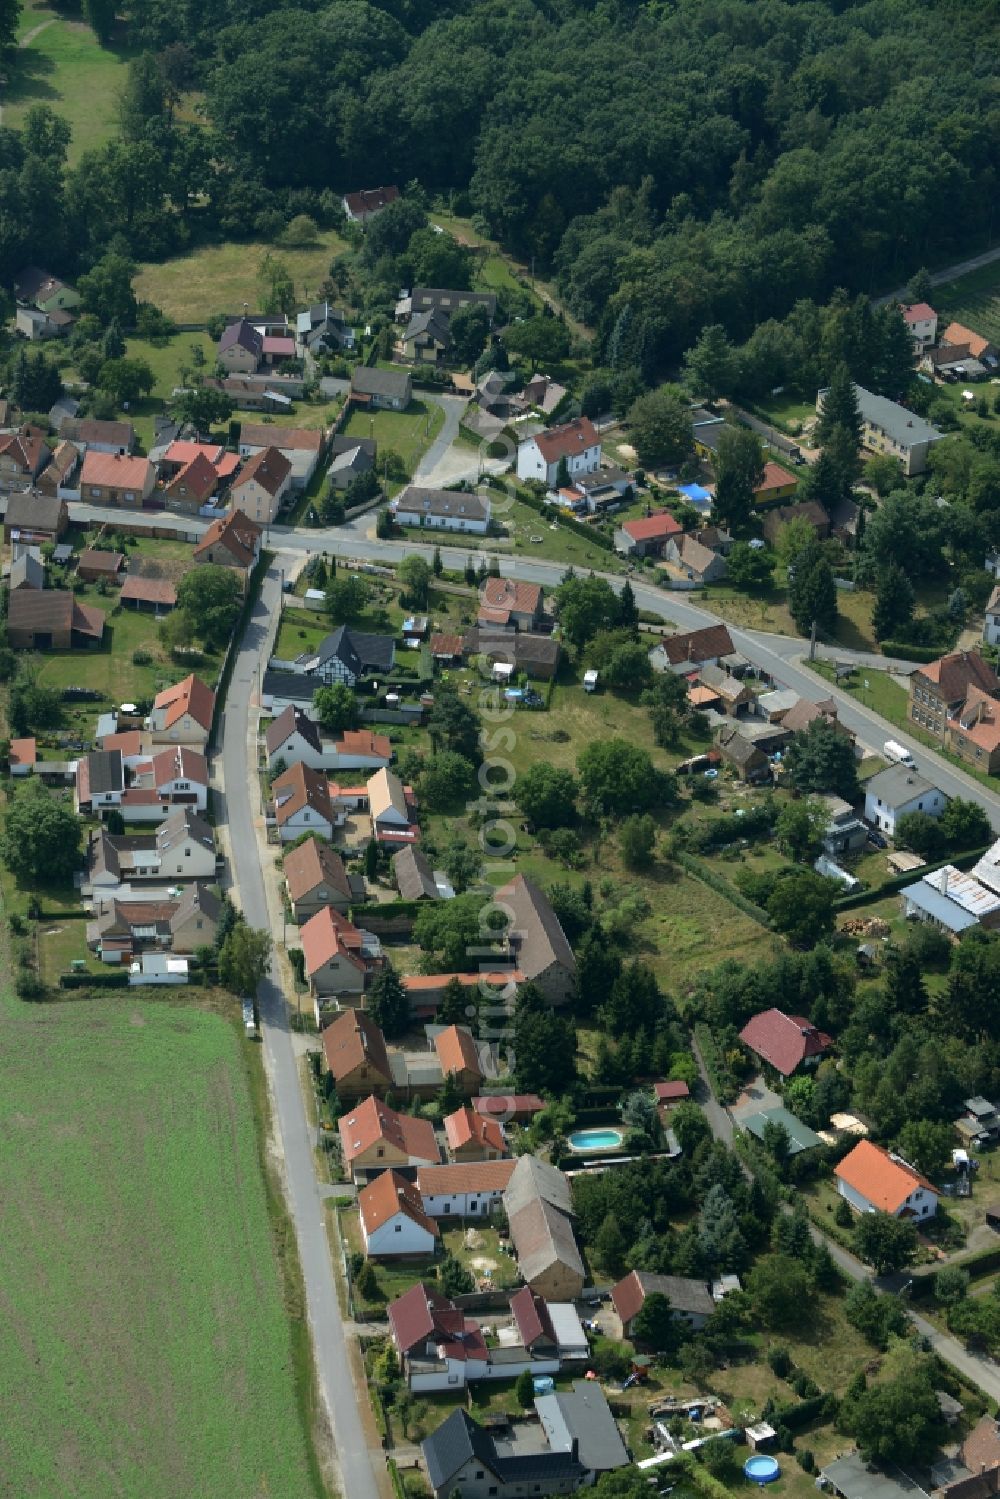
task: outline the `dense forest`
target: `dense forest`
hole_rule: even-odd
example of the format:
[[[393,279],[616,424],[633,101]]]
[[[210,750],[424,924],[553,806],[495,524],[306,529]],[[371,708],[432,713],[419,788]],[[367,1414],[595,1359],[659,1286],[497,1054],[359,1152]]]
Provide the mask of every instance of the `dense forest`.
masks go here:
[[[995,73],[1000,14],[993,0],[947,5],[898,0],[650,0],[646,5],[575,0],[392,0],[283,5],[274,0],[133,0],[120,10],[135,55],[118,138],[68,169],[57,129],[0,130],[0,278],[36,256],[78,271],[118,236],[137,258],[165,256],[208,232],[237,237],[271,232],[299,212],[332,224],[342,190],[389,181],[411,183],[480,219],[503,243],[555,276],[571,310],[597,330],[603,363],[641,369],[647,379],[672,366],[706,324],[719,324],[739,343],[767,318],[783,318],[800,298],[826,301],[835,286],[869,294],[991,236],[1000,154],[1000,114]],[[182,116],[176,102],[192,89],[202,95],[203,125]]]

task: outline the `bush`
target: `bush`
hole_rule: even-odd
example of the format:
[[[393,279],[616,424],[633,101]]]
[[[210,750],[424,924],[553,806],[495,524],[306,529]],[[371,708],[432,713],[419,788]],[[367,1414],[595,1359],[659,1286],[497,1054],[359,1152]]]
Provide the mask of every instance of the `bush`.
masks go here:
[[[802,1449],[796,1453],[796,1459],[801,1468],[808,1474],[813,1474],[816,1470],[816,1464],[813,1452],[809,1449]]]
[[[21,971],[17,976],[15,983],[15,992],[18,998],[25,1000],[37,1000],[43,998],[46,993],[45,986],[35,973],[28,971]]]
[[[145,666],[150,665],[152,661],[152,654],[147,650],[141,648],[135,650],[132,654],[132,664],[136,666]]]
[[[787,1349],[782,1346],[777,1346],[770,1349],[767,1356],[767,1361],[773,1373],[779,1378],[786,1378],[793,1368],[792,1360]]]

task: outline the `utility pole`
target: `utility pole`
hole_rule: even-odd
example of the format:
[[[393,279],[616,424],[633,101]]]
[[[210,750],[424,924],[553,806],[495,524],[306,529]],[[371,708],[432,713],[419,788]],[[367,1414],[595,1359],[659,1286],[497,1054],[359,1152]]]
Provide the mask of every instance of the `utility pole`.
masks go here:
[[[809,660],[812,661],[815,659],[816,648],[817,622],[813,619],[811,627],[810,637]]]

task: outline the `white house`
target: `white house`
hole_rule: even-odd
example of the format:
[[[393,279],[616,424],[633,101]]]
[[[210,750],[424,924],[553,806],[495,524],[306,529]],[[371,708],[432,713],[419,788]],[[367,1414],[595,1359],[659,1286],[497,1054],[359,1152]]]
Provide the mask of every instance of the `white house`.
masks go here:
[[[471,1218],[484,1217],[502,1209],[504,1192],[509,1183],[516,1163],[512,1159],[432,1166],[422,1166],[417,1171],[417,1184],[424,1209],[433,1218]]]
[[[937,340],[938,314],[926,301],[913,304],[902,304],[901,313],[917,349],[921,352],[933,345]]]
[[[406,830],[410,827],[410,813],[404,788],[400,778],[384,767],[376,772],[367,782],[368,803],[371,816],[373,836]]]
[[[912,812],[922,812],[933,817],[939,816],[948,803],[948,796],[916,772],[901,765],[893,765],[878,773],[865,783],[865,821],[890,836],[894,836],[897,823],[902,816]]]
[[[495,1326],[495,1342],[488,1346],[478,1323],[438,1292],[418,1282],[387,1308],[391,1335],[410,1389],[423,1392],[465,1388],[468,1384],[493,1378],[509,1381],[527,1370],[535,1377],[557,1373],[565,1359],[587,1358],[589,1349],[586,1337],[572,1304],[549,1304],[526,1287],[510,1298],[511,1318]]]
[[[189,975],[189,963],[186,957],[175,956],[169,953],[158,953],[152,952],[142,954],[130,964],[129,984],[133,986],[142,985],[184,985],[188,983]]]
[[[986,607],[983,634],[984,641],[991,645],[1000,644],[1000,584],[993,591]]]
[[[288,705],[269,725],[265,737],[269,767],[272,771],[280,760],[287,766],[299,762],[312,769],[333,773],[349,770],[364,770],[370,774],[390,764],[392,757],[392,747],[388,736],[365,729],[345,731],[334,737],[324,737],[316,724],[296,705]]]
[[[334,828],[344,819],[334,806],[326,776],[301,763],[295,763],[273,781],[271,789],[276,824],[281,842],[292,842],[302,834],[311,832],[328,839],[332,836]]]
[[[460,491],[410,486],[392,503],[391,508],[399,525],[440,529],[483,535],[487,534],[490,522],[491,504],[489,497]]]
[[[436,1224],[423,1208],[417,1186],[390,1168],[358,1191],[358,1207],[361,1230],[366,1254],[371,1258],[386,1258],[413,1255],[433,1255],[439,1240],[439,1231]]]
[[[175,808],[189,808],[202,813],[207,809],[209,773],[204,755],[184,744],[159,752],[134,764],[131,780],[121,798],[121,811],[128,822],[162,823]]]
[[[898,1156],[864,1139],[835,1167],[838,1193],[857,1211],[864,1213],[882,1211],[894,1216],[920,1220],[935,1216],[939,1195],[930,1182]]]
[[[517,455],[517,474],[519,478],[540,480],[551,486],[556,484],[561,460],[565,458],[567,472],[570,479],[578,475],[595,471],[601,465],[601,442],[596,430],[589,418],[581,417],[569,423],[543,431],[519,444]]]

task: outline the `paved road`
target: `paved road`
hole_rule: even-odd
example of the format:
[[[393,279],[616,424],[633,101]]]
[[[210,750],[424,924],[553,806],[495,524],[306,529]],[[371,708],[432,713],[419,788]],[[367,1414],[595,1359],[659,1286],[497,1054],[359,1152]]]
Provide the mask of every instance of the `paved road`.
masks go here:
[[[952,280],[1000,260],[1000,245],[969,259],[954,264],[931,274],[929,279],[933,287]],[[905,285],[888,294],[873,300],[873,306],[880,306],[892,300],[904,301],[906,297]]]
[[[295,1227],[320,1391],[333,1433],[340,1476],[339,1490],[353,1499],[381,1499],[381,1491],[365,1439],[358,1394],[352,1379],[314,1162],[312,1139],[306,1117],[286,1004],[273,972],[260,986],[258,998],[264,1045],[284,1160],[288,1203]],[[228,825],[233,870],[243,912],[252,927],[271,928],[255,823],[260,814],[250,784],[256,761],[249,763],[248,734],[257,671],[270,641],[270,625],[280,610],[279,564],[268,572],[260,598],[240,643],[223,717],[221,750],[225,790],[218,821]]]

